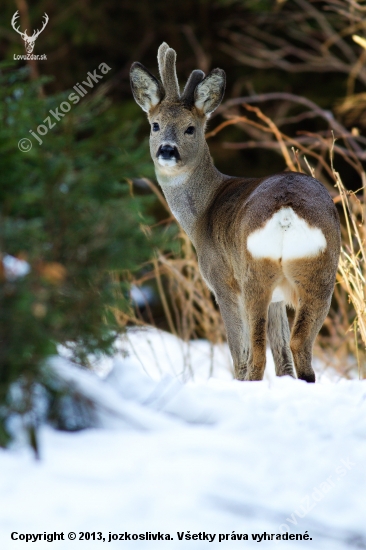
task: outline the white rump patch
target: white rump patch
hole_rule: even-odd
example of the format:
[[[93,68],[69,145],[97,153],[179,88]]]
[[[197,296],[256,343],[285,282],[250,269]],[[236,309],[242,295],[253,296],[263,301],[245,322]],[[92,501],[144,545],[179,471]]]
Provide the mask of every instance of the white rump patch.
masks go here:
[[[292,208],[288,207],[280,210],[273,215],[262,228],[258,229],[249,235],[247,242],[247,248],[254,258],[269,258],[269,259],[286,261],[315,256],[324,251],[327,245],[324,235],[320,228],[316,227],[312,227],[295,213]]]

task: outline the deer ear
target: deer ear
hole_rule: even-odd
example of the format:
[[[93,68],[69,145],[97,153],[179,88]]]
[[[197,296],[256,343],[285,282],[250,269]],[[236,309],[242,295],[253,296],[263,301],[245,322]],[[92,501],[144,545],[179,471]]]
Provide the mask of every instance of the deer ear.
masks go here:
[[[194,103],[196,108],[202,111],[207,117],[218,107],[222,100],[224,94],[226,81],[225,72],[221,69],[214,69],[205,77],[201,83],[197,85],[194,95]]]
[[[162,100],[164,93],[162,86],[159,82],[142,64],[136,62],[132,64],[130,72],[130,79],[133,95],[135,100],[138,104],[145,112],[149,112],[154,107]]]

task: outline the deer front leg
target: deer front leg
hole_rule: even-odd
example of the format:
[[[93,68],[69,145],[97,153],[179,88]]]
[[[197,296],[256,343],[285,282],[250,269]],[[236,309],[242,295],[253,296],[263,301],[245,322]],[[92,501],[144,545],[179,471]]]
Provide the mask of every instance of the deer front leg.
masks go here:
[[[248,328],[240,311],[239,300],[240,295],[233,293],[229,293],[225,295],[219,293],[215,293],[217,302],[219,306],[221,315],[225,325],[228,343],[234,366],[235,378],[239,380],[245,380],[247,373],[248,349]]]

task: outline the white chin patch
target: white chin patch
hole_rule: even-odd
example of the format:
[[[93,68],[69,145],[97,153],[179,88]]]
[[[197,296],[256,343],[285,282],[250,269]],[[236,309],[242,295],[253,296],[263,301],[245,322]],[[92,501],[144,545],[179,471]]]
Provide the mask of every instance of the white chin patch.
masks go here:
[[[176,159],[165,159],[161,157],[158,157],[158,162],[161,166],[168,167],[172,167],[176,166],[177,162]]]

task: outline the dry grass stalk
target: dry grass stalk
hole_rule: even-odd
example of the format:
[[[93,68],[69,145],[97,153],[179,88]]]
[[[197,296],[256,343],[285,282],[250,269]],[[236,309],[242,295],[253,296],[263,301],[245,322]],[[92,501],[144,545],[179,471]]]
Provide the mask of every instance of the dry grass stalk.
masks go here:
[[[365,249],[366,237],[364,213],[365,207],[357,197],[355,193],[346,190],[339,174],[334,168],[332,161],[332,166],[337,187],[340,193],[345,222],[347,233],[347,239],[343,239],[341,254],[337,277],[337,281],[343,287],[347,294],[348,298],[354,309],[355,313],[354,319],[348,330],[353,330],[355,339],[355,353],[357,358],[359,374],[359,378],[364,378],[366,374],[360,362],[360,358],[357,335],[360,335],[365,350],[366,348],[366,262]],[[363,180],[365,183],[365,173],[363,173]],[[362,189],[365,191],[365,184]],[[362,217],[360,220],[360,212]]]

